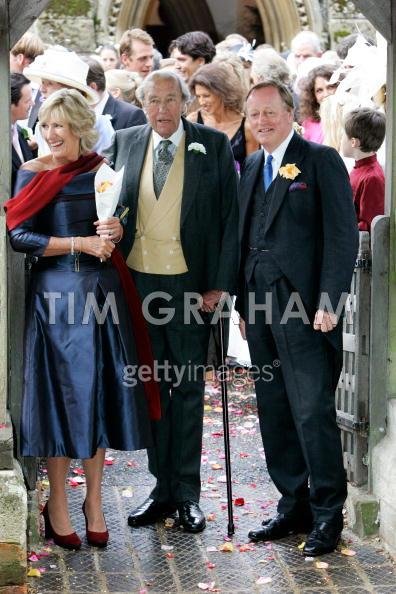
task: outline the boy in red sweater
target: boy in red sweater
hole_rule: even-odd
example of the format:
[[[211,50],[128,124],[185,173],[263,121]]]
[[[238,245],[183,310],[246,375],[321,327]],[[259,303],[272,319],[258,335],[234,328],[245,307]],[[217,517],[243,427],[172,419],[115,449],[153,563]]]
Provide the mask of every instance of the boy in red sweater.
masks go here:
[[[353,192],[355,208],[357,214],[359,231],[370,231],[371,223],[375,216],[384,214],[385,180],[383,171],[377,160],[376,153],[384,140],[385,134],[385,115],[377,110],[369,108],[358,108],[351,111],[346,117],[344,124],[345,132],[341,145],[341,151],[345,157],[355,158],[355,165],[350,174],[350,180]]]

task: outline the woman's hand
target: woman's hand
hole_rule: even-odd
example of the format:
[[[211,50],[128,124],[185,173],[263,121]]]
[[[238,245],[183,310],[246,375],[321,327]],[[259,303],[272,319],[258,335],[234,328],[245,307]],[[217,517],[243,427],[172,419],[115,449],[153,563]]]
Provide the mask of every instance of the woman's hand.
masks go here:
[[[114,243],[118,243],[122,239],[123,233],[123,228],[120,222],[118,217],[111,217],[107,219],[101,221],[97,220],[94,224],[96,227],[96,232],[100,237],[105,238],[111,239]]]
[[[110,239],[93,235],[95,236],[81,237],[81,251],[87,254],[97,257],[102,261],[109,259],[115,247],[114,243]]]

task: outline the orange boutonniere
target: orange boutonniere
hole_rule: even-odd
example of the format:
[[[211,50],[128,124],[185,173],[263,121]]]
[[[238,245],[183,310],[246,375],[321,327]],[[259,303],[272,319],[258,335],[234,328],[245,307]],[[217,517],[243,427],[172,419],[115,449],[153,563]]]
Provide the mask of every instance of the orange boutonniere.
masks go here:
[[[301,172],[294,162],[293,164],[288,163],[279,169],[279,174],[283,177],[290,180],[294,180]]]

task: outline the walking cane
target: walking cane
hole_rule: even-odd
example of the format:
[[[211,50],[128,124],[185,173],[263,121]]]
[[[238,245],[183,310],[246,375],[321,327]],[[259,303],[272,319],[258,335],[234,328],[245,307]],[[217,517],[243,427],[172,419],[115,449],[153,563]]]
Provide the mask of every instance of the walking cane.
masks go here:
[[[224,324],[222,310],[220,310],[219,317],[220,354],[221,360],[221,367],[220,380],[222,400],[223,418],[224,440],[226,475],[227,496],[228,516],[228,536],[232,536],[235,532],[233,516],[233,503],[232,494],[231,471],[230,445],[229,432],[228,405],[227,380],[227,376],[225,364],[225,352],[224,329]]]

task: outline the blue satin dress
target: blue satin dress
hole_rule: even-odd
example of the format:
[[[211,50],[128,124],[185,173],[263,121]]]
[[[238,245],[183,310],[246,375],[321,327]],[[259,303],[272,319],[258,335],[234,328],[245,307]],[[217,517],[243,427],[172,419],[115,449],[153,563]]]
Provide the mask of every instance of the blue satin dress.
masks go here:
[[[33,218],[9,233],[14,250],[27,253],[32,261],[27,300],[24,351],[24,387],[21,424],[21,452],[23,456],[91,458],[99,447],[130,451],[152,446],[147,402],[142,385],[137,379],[137,358],[130,318],[117,272],[110,262],[101,263],[98,258],[83,254],[79,256],[79,271],[75,271],[76,263],[73,255],[42,257],[50,237],[88,236],[96,234],[93,222],[97,219],[93,187],[94,174],[90,172],[75,177],[54,200]],[[16,192],[31,180],[34,173],[24,170],[18,172]]]

